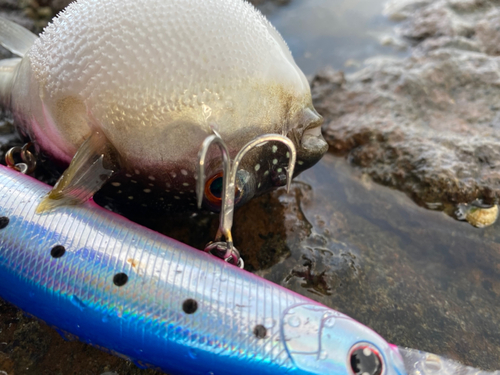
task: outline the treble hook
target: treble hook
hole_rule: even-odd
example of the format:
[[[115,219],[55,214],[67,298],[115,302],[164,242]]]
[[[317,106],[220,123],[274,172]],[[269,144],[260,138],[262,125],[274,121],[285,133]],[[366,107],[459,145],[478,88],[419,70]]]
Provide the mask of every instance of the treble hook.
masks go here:
[[[218,133],[214,129],[214,134],[207,137],[202,144],[201,148],[198,155],[199,160],[197,184],[196,188],[198,208],[201,208],[206,177],[205,172],[205,161],[208,150],[212,144],[216,144],[219,148],[223,157],[223,186],[221,207],[219,225],[215,240],[219,242],[224,235],[227,247],[224,258],[229,257],[235,262],[240,253],[233,252],[234,247],[231,231],[233,223],[236,185],[236,177],[239,165],[244,156],[253,148],[271,141],[275,141],[280,142],[286,145],[289,151],[289,163],[286,169],[287,185],[287,191],[288,193],[293,175],[296,159],[296,150],[292,141],[287,137],[277,134],[267,134],[259,136],[246,144],[238,153],[233,161],[231,162],[228,149],[224,142]]]

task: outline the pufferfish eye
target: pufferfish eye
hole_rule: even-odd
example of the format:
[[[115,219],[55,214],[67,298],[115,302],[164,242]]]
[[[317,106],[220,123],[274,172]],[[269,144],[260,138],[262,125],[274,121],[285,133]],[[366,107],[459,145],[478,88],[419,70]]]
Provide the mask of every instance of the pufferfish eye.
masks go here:
[[[204,193],[206,198],[211,205],[220,206],[222,203],[223,186],[224,182],[223,177],[223,173],[219,172],[211,177],[206,181],[205,186]],[[238,186],[236,186],[235,195],[235,201],[237,202],[241,196],[241,192]]]
[[[209,202],[213,204],[221,204],[223,189],[223,176],[222,172],[220,172],[208,179],[205,185],[205,195]]]
[[[349,358],[350,366],[352,375],[381,375],[383,370],[383,362],[381,357],[377,349],[370,345],[366,343],[359,343],[351,348]]]

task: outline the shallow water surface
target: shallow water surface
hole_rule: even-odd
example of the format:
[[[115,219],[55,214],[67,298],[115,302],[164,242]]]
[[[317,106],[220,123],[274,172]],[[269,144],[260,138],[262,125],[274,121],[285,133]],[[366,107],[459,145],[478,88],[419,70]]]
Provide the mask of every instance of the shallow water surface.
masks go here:
[[[390,342],[447,356],[472,366],[493,370],[500,369],[500,244],[499,223],[483,230],[454,220],[440,212],[430,211],[416,205],[404,194],[376,184],[348,164],[344,159],[327,155],[319,164],[296,179],[289,194],[282,189],[254,200],[236,212],[234,231],[235,244],[240,249],[249,269],[275,282],[347,314],[374,329]],[[400,57],[406,53],[381,44],[379,39],[392,33],[393,24],[382,15],[383,0],[293,0],[287,5],[266,10],[267,15],[287,41],[299,66],[309,75],[327,65],[333,65],[336,69],[355,70],[366,59],[382,53]],[[129,363],[77,342],[64,343],[53,330],[25,317],[10,305],[0,302],[0,341],[8,344],[0,354],[1,369],[10,373],[16,368],[30,368],[26,373],[36,374],[117,372],[121,374],[157,374],[151,370],[139,370]],[[170,222],[155,218],[147,223],[152,227],[199,248],[212,238],[218,221],[214,215],[199,214]],[[0,143],[13,142],[10,130]]]
[[[382,45],[381,40],[391,40],[393,24],[382,13],[385,0],[294,0],[287,5],[267,12],[263,10],[272,23],[280,32],[289,46],[297,63],[306,74],[313,74],[326,65],[331,65],[338,69],[352,71],[359,67],[364,60],[375,55],[383,54],[401,56],[406,52]]]
[[[430,211],[416,205],[404,194],[379,185],[349,166],[345,160],[327,154],[318,165],[297,178],[291,195],[281,194],[278,198],[284,207],[288,247],[291,253],[287,259],[259,273],[265,277],[349,315],[374,329],[390,342],[446,356],[476,367],[493,370],[500,368],[500,236],[497,225],[484,229],[476,229],[465,223],[458,222],[440,212]]]

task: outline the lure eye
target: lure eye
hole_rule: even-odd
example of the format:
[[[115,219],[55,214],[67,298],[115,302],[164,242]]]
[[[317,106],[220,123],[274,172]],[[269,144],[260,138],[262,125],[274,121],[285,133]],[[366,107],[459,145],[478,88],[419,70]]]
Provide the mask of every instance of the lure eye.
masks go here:
[[[220,206],[222,202],[223,186],[224,182],[223,178],[223,174],[224,173],[220,172],[208,179],[205,185],[205,196],[210,203]],[[236,185],[235,195],[236,203],[240,199],[241,193],[240,189]]]
[[[381,375],[383,370],[383,362],[381,357],[378,351],[371,345],[364,343],[356,344],[350,351],[349,361],[351,370],[351,374],[356,375]]]

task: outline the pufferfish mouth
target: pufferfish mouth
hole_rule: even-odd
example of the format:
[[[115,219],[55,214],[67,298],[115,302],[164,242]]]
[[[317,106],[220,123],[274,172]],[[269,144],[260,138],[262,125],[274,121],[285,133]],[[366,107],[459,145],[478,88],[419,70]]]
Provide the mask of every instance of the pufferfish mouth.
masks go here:
[[[304,112],[304,122],[308,124],[306,128],[303,131],[302,135],[298,137],[293,137],[297,148],[297,166],[295,175],[308,168],[309,168],[318,162],[328,150],[328,145],[321,133],[321,126],[323,122],[323,118],[313,109],[307,108]]]

